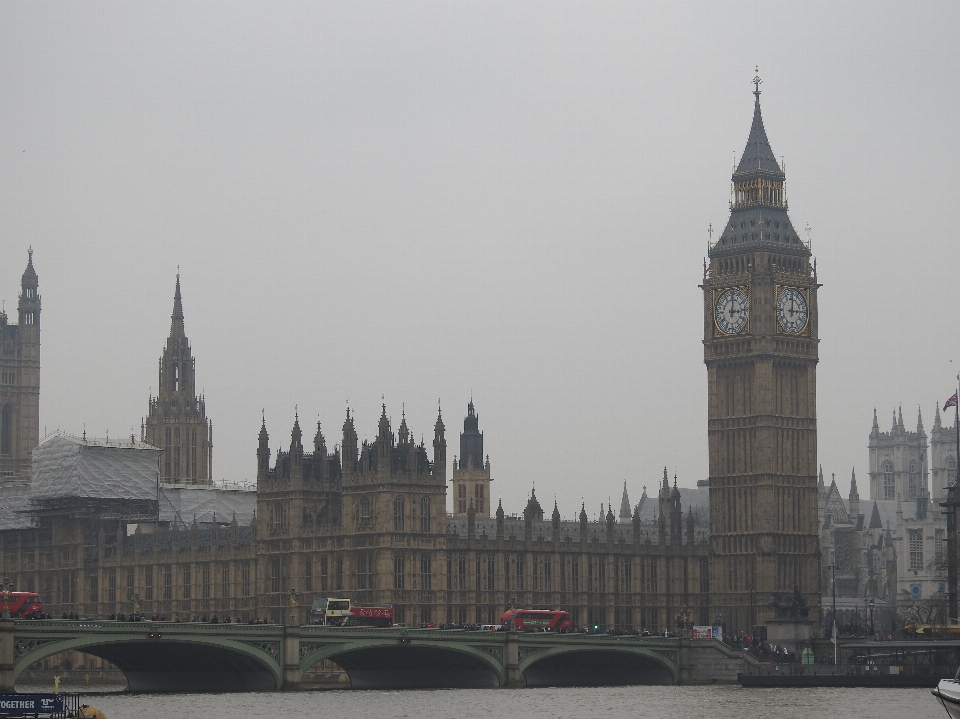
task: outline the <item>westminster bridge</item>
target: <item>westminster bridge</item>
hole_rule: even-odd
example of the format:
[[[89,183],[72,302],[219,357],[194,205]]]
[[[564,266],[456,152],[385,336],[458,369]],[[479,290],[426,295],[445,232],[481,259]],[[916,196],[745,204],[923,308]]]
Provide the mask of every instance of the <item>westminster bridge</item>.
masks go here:
[[[267,691],[299,688],[302,675],[317,662],[330,659],[349,675],[351,688],[586,686],[735,681],[742,662],[741,654],[716,640],[651,637],[394,628],[341,628],[337,627],[83,620],[0,620],[0,692],[12,692],[18,676],[34,663],[57,653],[74,650],[97,656],[116,665],[126,677],[129,689],[136,692]]]

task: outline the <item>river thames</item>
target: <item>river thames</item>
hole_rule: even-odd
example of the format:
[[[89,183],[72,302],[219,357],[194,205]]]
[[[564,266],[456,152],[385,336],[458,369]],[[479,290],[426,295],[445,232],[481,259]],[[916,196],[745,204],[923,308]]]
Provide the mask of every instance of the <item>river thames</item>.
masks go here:
[[[608,719],[806,719],[826,717],[885,719],[939,719],[947,715],[927,689],[746,689],[735,686],[652,686],[505,690],[309,691],[289,693],[255,693],[164,695],[109,693],[84,695],[84,702],[102,709],[108,719],[235,719],[239,717],[272,717],[278,719],[315,719],[321,716],[349,719],[497,719],[504,717],[558,719],[583,719],[597,717]]]

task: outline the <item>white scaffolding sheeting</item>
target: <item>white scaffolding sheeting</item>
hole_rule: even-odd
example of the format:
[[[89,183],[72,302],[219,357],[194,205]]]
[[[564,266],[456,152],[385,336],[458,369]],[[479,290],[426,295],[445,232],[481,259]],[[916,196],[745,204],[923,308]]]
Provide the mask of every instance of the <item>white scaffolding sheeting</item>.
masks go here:
[[[252,520],[256,507],[256,490],[226,490],[215,488],[192,488],[161,486],[160,511],[160,521],[181,522],[189,525],[196,516],[197,523],[209,523],[215,521],[222,523],[231,522],[235,514],[239,525],[248,525]]]
[[[31,507],[31,490],[28,484],[0,486],[0,530],[32,528],[33,524],[29,511]]]
[[[114,443],[88,441],[59,434],[47,440],[33,451],[32,470],[32,496],[34,500],[74,498],[137,500],[157,500],[157,490],[159,449],[140,442]]]

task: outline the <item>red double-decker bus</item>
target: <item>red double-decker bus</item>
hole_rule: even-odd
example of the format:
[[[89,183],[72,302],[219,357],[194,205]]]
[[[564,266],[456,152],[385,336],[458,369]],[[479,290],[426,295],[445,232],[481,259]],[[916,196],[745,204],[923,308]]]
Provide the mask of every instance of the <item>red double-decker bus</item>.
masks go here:
[[[8,593],[0,593],[0,606],[1,608],[4,601],[11,618],[19,619],[38,618],[43,616],[43,606],[39,594],[32,592],[12,592]]]
[[[503,628],[508,629],[513,628],[520,631],[564,632],[572,629],[572,621],[569,613],[561,610],[546,610],[512,609],[504,612],[501,618],[501,624]]]

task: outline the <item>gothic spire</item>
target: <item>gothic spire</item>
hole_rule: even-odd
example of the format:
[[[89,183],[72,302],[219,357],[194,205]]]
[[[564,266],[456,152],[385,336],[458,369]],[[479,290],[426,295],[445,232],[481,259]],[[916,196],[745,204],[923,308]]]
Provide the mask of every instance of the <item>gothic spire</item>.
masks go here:
[[[942,428],[939,404],[936,404],[935,409],[935,418],[933,428],[934,430],[938,430]]]
[[[630,502],[628,496],[626,481],[624,481],[624,485],[623,492],[619,514],[619,518],[625,521],[631,518]]]
[[[174,303],[171,319],[171,337],[183,337],[185,333],[184,328],[184,317],[183,313],[179,271],[176,276],[176,281]]]
[[[870,521],[869,524],[869,529],[882,529],[882,523],[879,512],[878,507],[876,500],[875,499],[874,503]]]
[[[755,85],[755,102],[753,119],[746,145],[739,164],[733,176],[734,182],[745,179],[751,179],[763,176],[783,181],[785,176],[777,161],[765,131],[761,110],[759,85],[763,83],[757,75],[753,81]]]
[[[859,497],[856,480],[855,473],[855,469],[853,467],[851,477],[851,483],[849,497],[850,500],[859,499]]]
[[[924,432],[922,420],[922,412],[919,406],[918,408],[917,432],[917,433],[923,436]]]
[[[873,425],[871,434],[879,434],[879,428],[876,408],[874,408]]]

